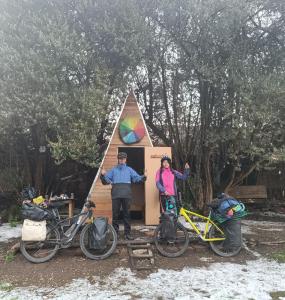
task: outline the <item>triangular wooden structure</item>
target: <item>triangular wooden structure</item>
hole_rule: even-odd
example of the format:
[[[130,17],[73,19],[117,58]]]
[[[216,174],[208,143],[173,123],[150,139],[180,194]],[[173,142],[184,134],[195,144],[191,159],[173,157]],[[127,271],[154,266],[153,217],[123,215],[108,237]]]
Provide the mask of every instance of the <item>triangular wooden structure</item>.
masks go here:
[[[109,170],[117,165],[117,152],[124,151],[128,153],[128,157],[127,164],[135,169],[141,169],[136,171],[142,175],[143,168],[147,169],[147,180],[145,183],[133,184],[132,187],[133,198],[131,204],[131,211],[140,212],[144,218],[144,224],[149,225],[158,224],[160,212],[159,196],[155,182],[155,176],[156,172],[160,166],[160,162],[161,156],[166,154],[171,156],[171,147],[153,147],[144,119],[139,107],[133,91],[130,91],[123,105],[104,156],[97,174],[94,180],[90,190],[89,196],[96,205],[94,212],[95,216],[103,216],[108,217],[111,223],[112,217],[111,185],[102,185],[100,178],[101,169],[104,165],[104,169]],[[131,144],[126,144],[120,137],[119,129],[121,122],[127,117],[134,117],[136,120],[141,119],[145,132],[141,139],[135,143]]]
[[[118,148],[126,146],[120,138],[119,133],[119,125],[121,121],[127,116],[136,116],[142,119],[145,129],[146,134],[144,136],[138,143],[127,145],[127,147],[151,147],[153,146],[146,126],[141,112],[134,94],[132,90],[131,90],[124,103],[114,129],[108,146],[104,156],[97,174],[92,185],[90,192],[91,200],[96,203],[95,215],[102,216],[106,216],[111,220],[112,216],[111,185],[102,185],[100,178],[99,178],[101,169],[104,165],[104,169],[109,170],[117,164],[117,158]]]

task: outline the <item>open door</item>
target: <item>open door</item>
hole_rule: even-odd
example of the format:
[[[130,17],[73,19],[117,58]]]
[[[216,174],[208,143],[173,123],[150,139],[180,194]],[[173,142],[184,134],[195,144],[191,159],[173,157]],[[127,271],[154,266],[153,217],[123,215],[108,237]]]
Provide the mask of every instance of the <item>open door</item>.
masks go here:
[[[130,206],[130,214],[131,220],[142,221],[144,222],[145,210],[145,183],[134,183],[131,185],[132,191],[132,200]],[[138,174],[143,175],[145,167],[144,162],[144,147],[119,147],[117,152],[126,152],[128,157],[127,160],[127,165],[134,169]]]
[[[171,158],[171,147],[144,147],[145,161],[145,168],[147,171],[147,179],[145,183],[145,225],[155,225],[159,223],[160,210],[159,193],[155,181],[156,172],[160,167],[160,162],[163,155],[167,155]]]

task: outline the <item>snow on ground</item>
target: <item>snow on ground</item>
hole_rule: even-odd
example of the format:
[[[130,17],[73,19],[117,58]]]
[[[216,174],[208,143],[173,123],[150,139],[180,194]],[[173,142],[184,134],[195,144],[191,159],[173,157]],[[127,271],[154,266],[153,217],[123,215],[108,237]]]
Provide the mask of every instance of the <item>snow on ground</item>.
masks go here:
[[[84,299],[110,299],[121,300],[138,298],[143,299],[163,299],[190,300],[210,299],[214,300],[239,299],[256,299],[261,300],[271,299],[270,292],[279,291],[285,291],[285,264],[280,264],[276,262],[264,259],[259,255],[255,255],[257,260],[249,261],[244,264],[224,263],[212,263],[210,267],[194,268],[185,267],[182,271],[168,270],[159,270],[142,279],[138,277],[128,269],[118,268],[110,276],[103,278],[95,277],[90,281],[84,278],[73,280],[70,284],[57,288],[38,288],[34,287],[22,288],[15,288],[11,287],[1,288],[1,281],[0,284],[0,298],[9,300],[16,299],[54,299],[71,300],[75,299],[79,300]],[[285,229],[285,223],[279,222],[271,222],[243,220],[243,233],[255,234],[255,229],[268,230]],[[21,226],[12,227],[8,224],[4,224],[0,229],[0,242],[6,242],[11,238],[19,237],[21,234]],[[210,262],[206,256],[200,260]],[[285,297],[279,299],[285,299]]]
[[[285,222],[274,222],[264,221],[246,220],[242,220],[242,233],[245,234],[253,234],[251,235],[257,234],[256,229],[266,231],[272,231],[276,232],[277,231],[284,231],[285,229]]]
[[[8,242],[9,239],[13,238],[17,238],[21,236],[21,231],[22,225],[18,225],[15,227],[11,227],[9,223],[5,223],[1,226],[0,227],[0,242]]]
[[[65,300],[78,299],[112,299],[121,300],[138,298],[143,299],[175,299],[179,300],[222,299],[253,299],[262,300],[271,299],[269,292],[280,291],[285,291],[285,264],[280,264],[274,261],[270,261],[263,259],[259,259],[254,261],[249,261],[244,265],[229,263],[214,263],[208,268],[186,268],[181,271],[167,270],[159,270],[143,279],[138,277],[128,269],[118,268],[109,276],[104,278],[94,277],[92,283],[86,279],[78,279],[74,280],[69,284],[59,288],[16,288],[9,292],[0,291],[0,298],[3,299],[41,299],[60,299]]]

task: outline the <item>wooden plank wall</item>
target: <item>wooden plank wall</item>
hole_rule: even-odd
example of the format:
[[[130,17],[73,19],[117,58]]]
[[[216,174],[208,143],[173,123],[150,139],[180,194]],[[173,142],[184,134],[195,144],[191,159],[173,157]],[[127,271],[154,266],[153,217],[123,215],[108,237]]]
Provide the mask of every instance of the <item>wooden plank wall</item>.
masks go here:
[[[109,147],[101,164],[107,171],[117,164],[117,155],[119,147],[143,147],[145,146],[152,147],[152,144],[147,133],[147,128],[145,128],[146,133],[142,140],[137,143],[129,145],[124,144],[121,140],[119,134],[119,130],[118,126],[121,120],[127,116],[136,116],[141,117],[138,104],[132,91],[128,96],[125,102],[121,116],[116,125],[114,131]],[[102,185],[98,175],[92,185],[91,192],[91,200],[96,203],[95,216],[104,216],[108,217],[111,223],[112,217],[111,185]]]
[[[145,149],[145,167],[147,170],[147,179],[145,183],[145,224],[148,225],[157,225],[159,222],[160,211],[159,192],[156,186],[156,171],[160,168],[161,164],[161,156],[167,154],[170,158],[172,154],[171,147],[149,147]]]

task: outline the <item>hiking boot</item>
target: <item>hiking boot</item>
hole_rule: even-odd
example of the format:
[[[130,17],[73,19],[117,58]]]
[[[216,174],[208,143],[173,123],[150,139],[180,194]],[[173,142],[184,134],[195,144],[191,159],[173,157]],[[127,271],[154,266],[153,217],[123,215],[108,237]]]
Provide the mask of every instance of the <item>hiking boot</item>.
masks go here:
[[[134,236],[133,238],[130,234],[125,234],[125,240],[134,240]]]

